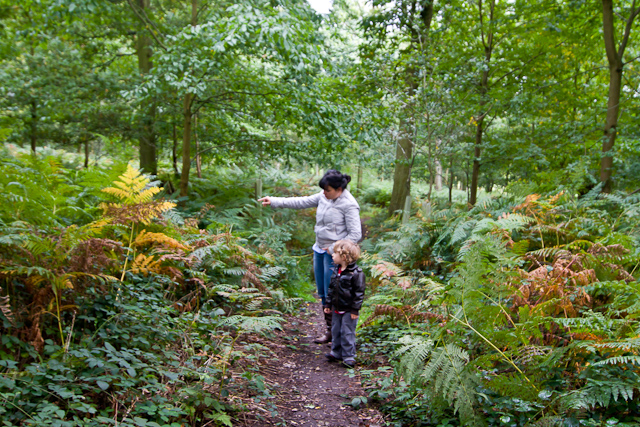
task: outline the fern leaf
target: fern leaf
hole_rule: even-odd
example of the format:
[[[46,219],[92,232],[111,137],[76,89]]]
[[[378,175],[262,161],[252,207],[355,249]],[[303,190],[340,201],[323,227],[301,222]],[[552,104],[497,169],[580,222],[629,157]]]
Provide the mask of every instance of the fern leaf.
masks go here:
[[[505,215],[501,218],[499,218],[497,222],[500,227],[509,231],[516,231],[521,229],[530,224],[535,222],[535,219],[521,214],[515,213],[510,213],[512,214]]]
[[[184,245],[176,240],[162,233],[157,233],[147,232],[146,230],[142,230],[135,239],[131,246],[143,246],[149,244],[154,244],[156,243],[164,247],[174,249],[186,250],[189,248]]]
[[[0,310],[7,320],[13,325],[15,325],[15,319],[13,313],[11,309],[9,295],[0,297]],[[0,286],[0,292],[2,292],[2,288]]]
[[[466,239],[469,232],[474,227],[477,221],[473,219],[468,221],[462,222],[458,224],[453,232],[450,243],[451,245],[455,245],[455,244],[463,241]]]
[[[636,352],[640,351],[640,338],[635,338],[631,339],[617,341],[605,342],[589,342],[591,341],[575,343],[577,347],[584,348],[594,353],[596,352],[596,349],[614,349],[626,351],[632,351]]]
[[[179,214],[179,212],[174,209],[170,209],[166,211],[165,211],[162,216],[166,220],[176,225],[180,226],[184,225],[185,221],[183,217]]]
[[[433,340],[425,340],[420,337],[407,336],[400,338],[399,343],[403,345],[397,350],[397,354],[402,356],[400,362],[401,367],[404,374],[408,379],[412,379],[423,372],[425,362],[433,350],[434,344]]]
[[[145,276],[151,273],[159,273],[158,268],[160,264],[160,261],[153,258],[153,256],[147,256],[143,254],[139,254],[134,260],[133,264],[131,268],[131,272],[135,274],[140,273],[144,274]]]
[[[248,271],[239,267],[234,267],[236,268],[229,268],[223,269],[223,273],[226,275],[237,276],[243,276]]]
[[[224,319],[223,324],[236,328],[241,333],[261,333],[277,329],[281,329],[281,323],[283,320],[281,317],[273,316],[252,317],[239,315],[234,315]]]
[[[45,268],[36,266],[30,267],[19,266],[19,267],[10,268],[6,269],[0,271],[10,276],[22,276],[42,278],[44,280],[51,280],[55,278],[55,274],[49,270]]]
[[[263,268],[258,276],[261,280],[266,280],[275,278],[288,271],[287,268],[279,266],[273,266],[271,267]]]
[[[398,341],[403,345],[397,352],[402,355],[399,366],[406,379],[432,385],[435,393],[440,395],[453,405],[455,412],[459,413],[463,421],[473,421],[476,417],[474,407],[476,393],[475,390],[480,381],[466,370],[470,359],[466,351],[452,343],[447,344],[443,347],[434,348],[432,340],[426,340],[421,337],[405,336]],[[429,357],[428,363],[424,364]]]
[[[251,299],[247,305],[245,306],[247,310],[251,311],[255,311],[259,310],[265,301],[265,300],[269,300],[272,298],[268,297],[264,296],[265,297],[259,297]]]

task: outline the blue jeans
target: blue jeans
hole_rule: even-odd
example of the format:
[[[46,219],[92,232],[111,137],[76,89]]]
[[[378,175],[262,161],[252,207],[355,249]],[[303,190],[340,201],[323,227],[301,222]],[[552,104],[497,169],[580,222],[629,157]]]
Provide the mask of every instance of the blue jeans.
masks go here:
[[[322,254],[313,251],[313,258],[314,272],[318,295],[319,295],[322,301],[324,307],[329,288],[331,276],[333,272],[332,268],[334,265],[331,255],[326,252]]]

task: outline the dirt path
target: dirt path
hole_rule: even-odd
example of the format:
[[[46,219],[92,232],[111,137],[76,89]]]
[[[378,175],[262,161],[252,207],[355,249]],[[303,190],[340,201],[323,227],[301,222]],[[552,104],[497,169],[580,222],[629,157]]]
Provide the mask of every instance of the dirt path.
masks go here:
[[[312,342],[322,331],[319,304],[307,305],[297,317],[288,317],[282,331],[278,331],[276,339],[262,340],[261,344],[270,348],[275,357],[260,361],[259,373],[264,377],[268,388],[272,391],[273,397],[265,400],[260,404],[250,404],[251,411],[242,415],[242,419],[235,419],[234,425],[245,427],[276,425],[314,427],[320,426],[337,427],[376,427],[385,425],[381,415],[376,409],[364,408],[357,410],[345,404],[351,402],[354,397],[367,396],[360,384],[358,369],[351,371],[339,364],[326,362],[325,354],[330,350],[329,344],[319,345]]]

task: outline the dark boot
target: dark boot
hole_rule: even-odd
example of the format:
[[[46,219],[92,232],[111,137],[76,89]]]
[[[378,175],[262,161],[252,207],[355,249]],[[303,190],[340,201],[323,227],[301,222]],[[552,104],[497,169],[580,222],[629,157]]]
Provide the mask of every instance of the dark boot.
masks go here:
[[[314,340],[314,343],[323,344],[331,342],[332,340],[331,326],[332,320],[332,313],[324,313],[324,306],[323,308],[323,312],[326,325],[326,330],[325,334],[319,337]]]

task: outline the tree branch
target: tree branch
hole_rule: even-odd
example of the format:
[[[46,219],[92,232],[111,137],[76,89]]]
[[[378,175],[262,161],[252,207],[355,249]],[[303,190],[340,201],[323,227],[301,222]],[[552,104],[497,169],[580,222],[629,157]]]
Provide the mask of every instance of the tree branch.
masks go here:
[[[633,58],[628,61],[624,62],[623,65],[624,66],[630,63],[635,61],[640,58],[640,55],[637,56]]]
[[[152,36],[156,42],[163,50],[167,51],[167,49],[165,45],[160,41],[152,29],[150,28],[149,23],[139,12],[136,7],[132,2],[131,0],[127,0],[128,3],[136,15],[142,22],[145,26],[145,27]],[[153,25],[152,22],[151,25]]]
[[[632,25],[634,20],[640,11],[640,7],[637,9],[635,9],[636,0],[633,1],[631,8],[631,13],[626,23],[623,39],[619,47],[618,52],[618,57],[621,62],[629,38]]]
[[[123,54],[117,53],[116,52],[115,56],[107,61],[104,62],[93,67],[92,68],[93,70],[101,68],[106,68],[110,66],[115,60],[121,57],[134,55],[134,53]]]
[[[615,46],[615,41],[613,11],[613,7],[612,0],[602,0],[603,8],[603,34],[606,54],[610,66],[617,63],[618,58]]]
[[[481,38],[483,46],[486,48],[487,46],[485,39],[484,28],[483,19],[482,4],[482,0],[478,0],[478,4],[479,18],[480,24]]]

